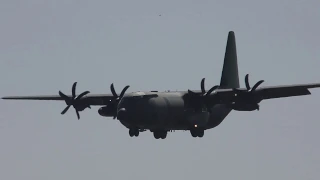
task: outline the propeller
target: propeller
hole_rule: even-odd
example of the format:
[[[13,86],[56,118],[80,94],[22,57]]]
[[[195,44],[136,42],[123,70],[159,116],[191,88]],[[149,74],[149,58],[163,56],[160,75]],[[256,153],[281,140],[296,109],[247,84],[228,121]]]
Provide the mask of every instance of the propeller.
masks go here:
[[[237,99],[247,104],[253,105],[247,109],[255,109],[259,110],[259,106],[258,101],[259,103],[259,98],[254,95],[254,93],[259,86],[265,81],[263,80],[261,80],[256,83],[253,87],[250,86],[249,79],[249,74],[246,74],[245,79],[245,83],[246,89],[240,89],[234,88],[234,91],[239,94],[239,98],[241,99]]]
[[[209,89],[210,90],[206,92],[205,87],[205,79],[204,77],[201,81],[201,93],[197,93],[190,90],[188,90],[188,93],[194,95],[198,95],[202,96],[207,97],[215,90],[220,87],[218,85],[214,86],[213,87]]]
[[[219,87],[218,85],[214,86],[213,87],[209,89],[210,90],[206,92],[205,87],[205,78],[202,78],[201,82],[200,86],[201,84],[201,92],[199,93],[194,92],[190,90],[188,90],[188,93],[192,95],[190,96],[197,96],[195,97],[199,98],[199,96],[202,104],[204,102],[207,107],[207,108],[210,112],[210,109],[208,103],[207,104],[206,100],[214,90],[218,89]]]
[[[89,105],[86,105],[81,102],[81,98],[91,92],[87,91],[86,91],[77,96],[76,95],[76,88],[77,82],[74,82],[73,86],[72,87],[72,97],[70,97],[66,95],[60,91],[59,92],[60,97],[66,102],[67,106],[61,113],[62,115],[66,113],[70,107],[71,106],[73,106],[76,112],[79,121],[80,118],[79,111],[81,111],[85,109],[86,107],[91,108]]]
[[[265,81],[263,80],[258,81],[251,89],[251,87],[249,81],[249,74],[246,74],[245,79],[245,85],[247,89],[246,90],[242,90],[235,88],[234,90],[240,93],[249,93],[247,92],[251,93],[255,91],[258,87],[259,86]]]
[[[109,104],[114,104],[116,106],[123,97],[125,94],[125,93],[130,86],[128,85],[124,87],[119,96],[118,94],[117,94],[114,87],[113,82],[110,87],[112,93],[114,98],[111,100]],[[114,115],[113,118],[114,119],[118,116],[116,115]],[[115,114],[117,114],[116,112]]]

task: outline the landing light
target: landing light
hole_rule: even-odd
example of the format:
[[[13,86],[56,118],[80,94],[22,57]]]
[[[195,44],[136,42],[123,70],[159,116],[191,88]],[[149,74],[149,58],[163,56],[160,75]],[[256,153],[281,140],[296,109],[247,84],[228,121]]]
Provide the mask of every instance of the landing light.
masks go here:
[[[197,126],[198,125],[194,125],[195,129]]]

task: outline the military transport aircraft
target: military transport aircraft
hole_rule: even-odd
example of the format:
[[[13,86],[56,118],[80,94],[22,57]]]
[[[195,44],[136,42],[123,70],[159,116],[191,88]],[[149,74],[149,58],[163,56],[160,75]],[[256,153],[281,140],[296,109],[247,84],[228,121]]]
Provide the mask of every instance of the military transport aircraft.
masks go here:
[[[245,75],[245,88],[240,88],[239,83],[237,59],[235,36],[233,31],[230,31],[228,36],[221,78],[220,85],[214,86],[206,92],[205,87],[205,78],[202,79],[200,84],[201,90],[193,90],[169,92],[146,91],[125,93],[129,86],[124,87],[119,96],[116,92],[112,83],[110,87],[112,94],[89,94],[90,92],[86,91],[77,96],[76,93],[76,81],[72,87],[72,95],[66,95],[59,90],[59,95],[41,96],[16,96],[4,97],[1,99],[32,100],[61,100],[66,102],[67,106],[60,114],[65,114],[72,105],[75,109],[78,119],[80,119],[79,111],[81,111],[92,106],[103,106],[97,111],[101,116],[112,117],[120,121],[129,131],[130,137],[138,136],[140,132],[148,130],[151,131],[156,139],[165,139],[169,131],[182,130],[189,131],[193,137],[203,137],[205,130],[213,128],[220,124],[232,110],[241,111],[250,111],[259,110],[259,104],[262,100],[286,97],[307,95],[311,94],[308,88],[319,88],[320,84],[305,84],[263,87],[257,88],[265,81],[261,80],[252,86],[249,83],[249,76]]]

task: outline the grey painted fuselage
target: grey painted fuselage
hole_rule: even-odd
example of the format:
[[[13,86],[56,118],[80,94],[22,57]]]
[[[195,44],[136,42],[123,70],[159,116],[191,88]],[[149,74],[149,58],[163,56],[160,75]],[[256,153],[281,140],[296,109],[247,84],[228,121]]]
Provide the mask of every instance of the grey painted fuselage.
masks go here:
[[[118,111],[122,109],[126,111],[126,116],[118,118],[122,124],[128,128],[134,128],[156,130],[189,130],[194,127],[205,129],[213,128],[220,124],[226,116],[230,113],[231,109],[222,104],[217,104],[211,108],[211,114],[207,111],[199,112],[194,112],[193,109],[188,108],[183,97],[184,93],[178,92],[136,92],[128,94],[119,102]]]

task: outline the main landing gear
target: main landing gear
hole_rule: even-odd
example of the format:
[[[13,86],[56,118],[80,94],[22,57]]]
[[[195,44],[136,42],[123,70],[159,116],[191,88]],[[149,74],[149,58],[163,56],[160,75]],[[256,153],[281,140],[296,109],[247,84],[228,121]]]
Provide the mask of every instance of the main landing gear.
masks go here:
[[[166,139],[168,131],[164,130],[155,130],[157,131],[153,131],[153,134],[155,139]],[[192,137],[200,137],[200,138],[204,136],[204,129],[198,128],[194,128],[190,129],[190,134],[191,132]],[[129,133],[130,137],[137,136],[135,137],[139,136],[139,132],[140,132],[138,128],[131,128],[133,129],[129,129]]]
[[[194,129],[190,129],[190,134],[191,132],[192,137],[200,137],[200,138],[204,136],[204,130],[199,128],[192,128]]]
[[[165,139],[167,136],[167,131],[165,130],[155,130],[157,131],[153,131],[153,132],[155,139]],[[140,132],[138,128],[131,128],[130,130],[129,128],[129,133],[130,137],[137,136],[139,136],[139,132]]]
[[[156,130],[158,131],[153,131],[154,137],[156,139],[161,139],[159,138],[164,139],[167,137],[167,131],[165,130]]]
[[[139,136],[139,129],[129,129],[129,133],[130,137],[137,136]]]

